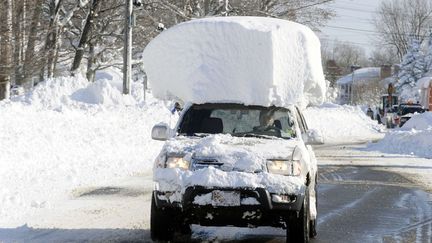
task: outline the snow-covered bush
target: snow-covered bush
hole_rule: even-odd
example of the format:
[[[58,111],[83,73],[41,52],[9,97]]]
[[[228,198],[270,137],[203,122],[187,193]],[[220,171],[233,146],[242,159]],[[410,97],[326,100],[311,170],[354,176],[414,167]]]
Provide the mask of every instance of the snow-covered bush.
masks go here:
[[[414,38],[411,41],[408,51],[404,56],[400,65],[401,69],[398,75],[398,81],[395,86],[399,93],[402,100],[419,100],[419,93],[416,87],[416,82],[421,78],[422,78],[426,70],[426,66],[424,56],[420,48],[420,41]]]

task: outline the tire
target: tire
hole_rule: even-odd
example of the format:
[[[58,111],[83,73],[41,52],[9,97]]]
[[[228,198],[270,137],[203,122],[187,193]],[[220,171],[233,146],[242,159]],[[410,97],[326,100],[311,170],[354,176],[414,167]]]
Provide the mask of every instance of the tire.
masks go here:
[[[317,184],[317,180],[316,178],[314,190],[315,190],[315,203],[317,214],[316,218],[315,219],[310,221],[310,235],[309,233],[310,238],[315,238],[317,235],[317,226],[318,208],[318,203]]]
[[[302,206],[297,218],[297,215],[293,217],[289,220],[286,234],[287,234],[286,238],[288,243],[308,243],[310,239],[310,224],[309,199],[309,193],[308,188],[306,188],[305,197]]]
[[[154,241],[170,241],[173,239],[176,227],[173,218],[175,215],[174,211],[167,208],[157,208],[154,196],[152,196],[151,209],[151,218],[150,225],[151,239]]]

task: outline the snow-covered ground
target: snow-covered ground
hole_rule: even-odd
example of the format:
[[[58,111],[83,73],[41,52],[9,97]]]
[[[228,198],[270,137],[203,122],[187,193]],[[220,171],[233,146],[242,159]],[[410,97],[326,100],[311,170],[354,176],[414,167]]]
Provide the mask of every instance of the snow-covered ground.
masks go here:
[[[142,85],[134,84],[134,95],[124,97],[116,87],[117,81],[99,80],[91,85],[81,77],[75,78],[60,78],[39,84],[33,92],[21,97],[15,97],[10,101],[2,101],[0,105],[0,225],[9,227],[22,225],[41,209],[56,207],[56,203],[70,196],[74,187],[90,185],[102,185],[118,178],[122,178],[151,170],[153,160],[159,151],[162,143],[150,139],[151,126],[160,121],[169,121],[170,113],[163,103],[156,101],[150,96],[144,104],[142,97]]]
[[[339,105],[328,103],[326,103],[318,107],[310,107],[306,109],[304,113],[306,121],[309,127],[310,128],[318,130],[322,132],[325,144],[336,144],[359,143],[378,140],[384,137],[385,128],[377,123],[377,121],[372,120],[357,106]]]
[[[406,122],[402,128],[389,131],[383,139],[377,143],[368,145],[368,150],[374,151],[374,150],[388,153],[401,154],[406,154],[421,157],[432,158],[432,112],[426,112],[422,114],[415,114],[411,119]]]
[[[166,103],[155,100],[149,93],[144,103],[142,85],[134,84],[132,96],[122,96],[120,78],[112,80],[100,80],[90,84],[80,77],[73,78],[60,78],[39,84],[36,89],[24,96],[14,97],[10,100],[0,102],[0,227],[18,227],[30,222],[35,222],[35,217],[42,218],[45,210],[55,209],[66,200],[74,197],[75,189],[80,188],[103,186],[136,175],[150,174],[154,159],[161,148],[162,143],[150,139],[151,126],[161,121],[174,124],[177,117],[171,116]],[[305,112],[309,127],[321,130],[328,143],[349,143],[374,140],[383,136],[381,127],[364,115],[360,108],[327,104],[320,107],[310,107]],[[143,187],[149,190],[153,187],[149,180]]]

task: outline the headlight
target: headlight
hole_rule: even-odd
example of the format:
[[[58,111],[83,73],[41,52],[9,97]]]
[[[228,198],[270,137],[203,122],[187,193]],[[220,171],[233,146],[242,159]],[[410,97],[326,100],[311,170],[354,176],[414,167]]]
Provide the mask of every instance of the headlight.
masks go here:
[[[267,166],[268,172],[276,174],[286,175],[293,176],[299,176],[301,173],[301,166],[300,161],[277,160],[268,160],[267,162]]]
[[[166,163],[166,168],[178,168],[186,170],[189,169],[189,161],[186,160],[182,157],[177,157],[171,156],[167,158]]]

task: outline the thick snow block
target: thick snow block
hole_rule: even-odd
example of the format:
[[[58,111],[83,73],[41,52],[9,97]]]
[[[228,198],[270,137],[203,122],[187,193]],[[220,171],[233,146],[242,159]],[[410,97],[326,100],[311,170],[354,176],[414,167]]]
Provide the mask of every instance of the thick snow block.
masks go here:
[[[322,103],[325,95],[325,82],[321,63],[320,44],[319,40],[316,36],[308,27],[288,21],[273,18],[253,17],[219,17],[194,20],[183,23],[164,31],[146,46],[143,56],[145,68],[152,91],[157,98],[164,99],[176,99],[184,103],[231,102],[252,105],[271,105],[284,106],[290,104],[297,104],[303,106]]]

